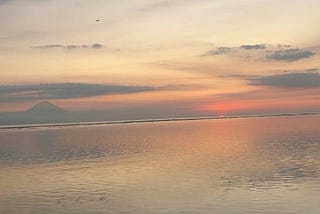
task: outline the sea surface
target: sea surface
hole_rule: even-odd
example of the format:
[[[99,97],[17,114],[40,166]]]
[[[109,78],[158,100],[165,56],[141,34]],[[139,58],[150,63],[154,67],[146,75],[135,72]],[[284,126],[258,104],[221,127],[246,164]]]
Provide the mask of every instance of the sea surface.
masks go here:
[[[235,214],[261,213],[266,214],[320,214],[320,116],[303,116],[206,120],[102,125],[77,127],[35,128],[19,130],[0,130],[0,214],[58,214],[135,213],[139,214],[150,213]]]

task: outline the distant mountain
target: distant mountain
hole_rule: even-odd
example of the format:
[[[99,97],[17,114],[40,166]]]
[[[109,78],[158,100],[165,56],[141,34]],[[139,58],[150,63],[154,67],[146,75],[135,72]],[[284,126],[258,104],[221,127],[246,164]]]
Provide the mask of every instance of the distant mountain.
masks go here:
[[[45,101],[37,104],[25,111],[25,113],[36,114],[42,115],[44,114],[48,115],[57,114],[64,114],[68,112],[62,108],[47,101]]]
[[[35,124],[54,123],[71,122],[79,120],[79,116],[71,112],[67,111],[60,107],[49,102],[45,101],[46,102],[41,102],[28,109],[25,111],[18,112],[14,112],[0,113],[0,125],[8,125],[29,124]]]

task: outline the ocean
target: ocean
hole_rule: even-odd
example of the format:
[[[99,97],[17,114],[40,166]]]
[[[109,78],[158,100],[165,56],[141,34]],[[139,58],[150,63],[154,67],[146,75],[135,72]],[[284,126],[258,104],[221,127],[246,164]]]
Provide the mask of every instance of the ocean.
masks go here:
[[[38,127],[22,129],[8,129],[0,131],[0,213],[7,214],[79,214],[154,213],[241,214],[259,213],[272,214],[296,213],[297,214],[320,214],[320,116],[301,116],[252,118],[214,119],[199,120],[143,122],[137,123],[66,127]]]

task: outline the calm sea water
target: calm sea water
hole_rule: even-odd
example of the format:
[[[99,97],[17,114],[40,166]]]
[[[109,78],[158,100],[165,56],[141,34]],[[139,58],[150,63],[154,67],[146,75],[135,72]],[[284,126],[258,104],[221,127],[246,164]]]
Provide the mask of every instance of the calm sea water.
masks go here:
[[[211,120],[128,124],[52,129],[45,128],[14,131],[0,131],[0,214],[42,214],[51,213],[57,214],[134,213],[216,213],[221,214],[245,213],[276,213],[319,214],[320,208],[320,116],[297,116],[287,117]]]

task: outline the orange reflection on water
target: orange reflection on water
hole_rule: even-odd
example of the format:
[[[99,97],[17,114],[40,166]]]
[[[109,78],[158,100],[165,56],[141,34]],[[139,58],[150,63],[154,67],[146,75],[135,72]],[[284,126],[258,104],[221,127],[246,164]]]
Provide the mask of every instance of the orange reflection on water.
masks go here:
[[[302,191],[317,196],[316,191],[320,168],[319,145],[319,117],[294,117],[230,119],[174,122],[148,123],[59,129],[41,129],[32,131],[10,132],[0,132],[1,141],[0,146],[2,152],[6,154],[2,160],[0,178],[1,182],[0,205],[8,210],[20,212],[26,211],[26,205],[35,212],[40,205],[56,213],[79,211],[98,211],[109,210],[114,213],[128,211],[139,213],[149,210],[157,210],[166,209],[171,212],[184,212],[191,209],[194,213],[201,207],[211,213],[218,207],[221,212],[227,213],[232,209],[248,211],[252,200],[258,198],[265,202],[281,207],[291,204],[294,212],[294,206],[314,208],[316,198],[308,198],[307,204],[301,204]],[[263,203],[258,203],[258,208],[271,212],[272,208]],[[279,201],[274,195],[281,197],[284,201]],[[291,209],[285,206],[285,210]]]

